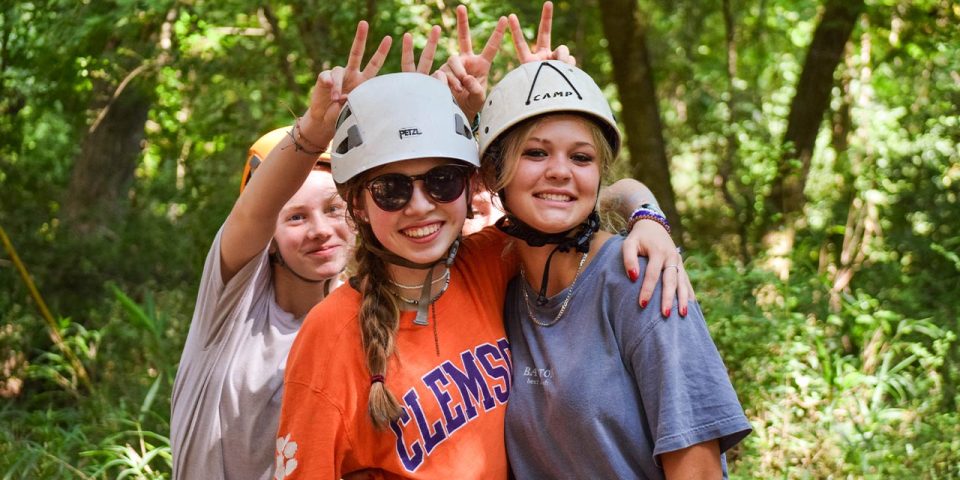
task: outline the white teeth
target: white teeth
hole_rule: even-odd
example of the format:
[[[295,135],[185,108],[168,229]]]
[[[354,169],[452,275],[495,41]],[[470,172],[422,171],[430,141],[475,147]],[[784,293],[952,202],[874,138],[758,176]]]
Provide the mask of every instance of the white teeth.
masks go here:
[[[415,238],[420,238],[425,237],[439,230],[440,228],[440,224],[431,224],[431,225],[403,230],[403,234],[410,237]]]
[[[562,201],[564,202],[571,201],[571,197],[567,195],[547,193],[541,193],[536,195],[539,198],[551,201]]]

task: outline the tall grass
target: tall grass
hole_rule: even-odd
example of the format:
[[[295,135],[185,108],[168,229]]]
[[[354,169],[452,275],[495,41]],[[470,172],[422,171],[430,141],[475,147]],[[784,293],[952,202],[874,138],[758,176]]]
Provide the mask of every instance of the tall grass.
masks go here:
[[[755,430],[732,456],[731,478],[960,478],[960,414],[942,409],[946,399],[940,370],[957,335],[931,321],[891,309],[862,290],[842,297],[840,312],[831,312],[826,304],[829,282],[815,274],[797,275],[785,283],[758,268],[710,267],[700,263],[703,259],[688,260],[710,326]]]
[[[169,477],[172,463],[169,442],[169,396],[180,348],[181,322],[172,322],[164,311],[183,313],[185,296],[178,292],[163,294],[160,302],[148,294],[140,304],[115,286],[109,286],[114,298],[103,316],[84,319],[87,325],[100,324],[98,328],[86,327],[69,318],[57,319],[65,340],[77,353],[94,380],[92,390],[78,386],[71,364],[53,349],[35,352],[22,370],[26,387],[16,397],[5,401],[0,410],[0,478],[160,479]]]

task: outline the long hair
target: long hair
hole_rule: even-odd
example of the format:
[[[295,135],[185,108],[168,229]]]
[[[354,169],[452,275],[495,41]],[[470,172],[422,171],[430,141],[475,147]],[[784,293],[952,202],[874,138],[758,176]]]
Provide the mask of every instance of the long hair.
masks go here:
[[[355,250],[355,257],[359,292],[362,298],[359,313],[362,345],[364,349],[367,367],[372,378],[386,375],[388,360],[395,350],[395,340],[399,326],[400,310],[399,300],[392,293],[387,281],[389,276],[385,262],[364,246],[372,242],[378,242],[369,223],[363,214],[363,182],[360,177],[356,177],[339,188],[347,204],[350,217],[358,233],[359,243]],[[385,386],[384,381],[372,381],[368,401],[368,412],[376,429],[383,429],[400,416],[402,409],[396,398]]]

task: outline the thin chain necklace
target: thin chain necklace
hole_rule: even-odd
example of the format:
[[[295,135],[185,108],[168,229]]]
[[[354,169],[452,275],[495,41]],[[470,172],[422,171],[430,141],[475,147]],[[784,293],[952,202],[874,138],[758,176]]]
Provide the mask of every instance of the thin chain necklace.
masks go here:
[[[397,282],[392,279],[388,279],[389,283],[399,288],[404,289],[419,289],[424,287],[423,283],[415,285],[405,285]],[[439,277],[431,282],[431,285],[434,285],[449,278],[450,272],[449,268],[446,269],[444,274]]]
[[[574,291],[574,288],[587,258],[589,252],[584,252],[581,257],[575,276],[572,283],[568,288],[568,292],[561,306],[560,310],[554,319],[549,322],[542,322],[536,318],[533,307],[530,302],[528,293],[526,288],[521,287],[523,293],[524,301],[529,319],[537,325],[544,327],[549,327],[555,325],[563,316]],[[526,278],[524,269],[521,262],[520,271],[521,276],[525,282],[529,283]]]
[[[430,299],[430,305],[441,297],[445,292],[449,286],[450,282],[450,273],[449,268],[447,268],[444,275],[439,278],[445,279],[445,283],[441,289],[434,297]],[[404,302],[411,305],[419,305],[420,301],[419,299],[412,299],[405,297],[398,292],[394,291],[394,295]],[[437,282],[431,282],[432,284]]]

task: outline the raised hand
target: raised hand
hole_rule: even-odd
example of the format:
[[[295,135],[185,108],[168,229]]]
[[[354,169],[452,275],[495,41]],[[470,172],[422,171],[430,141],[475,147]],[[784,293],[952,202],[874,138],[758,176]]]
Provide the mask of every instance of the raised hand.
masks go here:
[[[421,53],[419,62],[415,64],[414,57],[413,38],[410,33],[405,33],[402,38],[401,55],[401,70],[404,72],[416,72],[430,75],[437,46],[440,38],[441,30],[440,26],[433,26],[428,36],[427,42]]]
[[[514,45],[519,60],[523,63],[548,60],[558,60],[576,66],[576,59],[571,55],[567,46],[561,45],[555,49],[551,50],[551,40],[553,9],[553,2],[547,1],[543,4],[536,42],[531,50],[526,41],[518,17],[514,14],[509,15],[509,24]]]
[[[501,17],[480,54],[474,54],[466,6],[461,5],[456,8],[459,53],[450,56],[441,71],[446,73],[448,84],[456,100],[468,118],[472,118],[481,110],[485,98],[489,73],[493,61],[500,48],[506,30],[507,22],[506,17]]]
[[[346,67],[338,66],[320,73],[317,78],[311,97],[311,101],[307,113],[301,118],[300,133],[314,144],[325,145],[332,139],[335,129],[335,122],[341,107],[346,100],[349,93],[361,83],[377,75],[383,65],[392,43],[391,37],[387,36],[383,38],[379,46],[362,70],[361,69],[369,27],[366,21],[359,21],[348,59]]]

